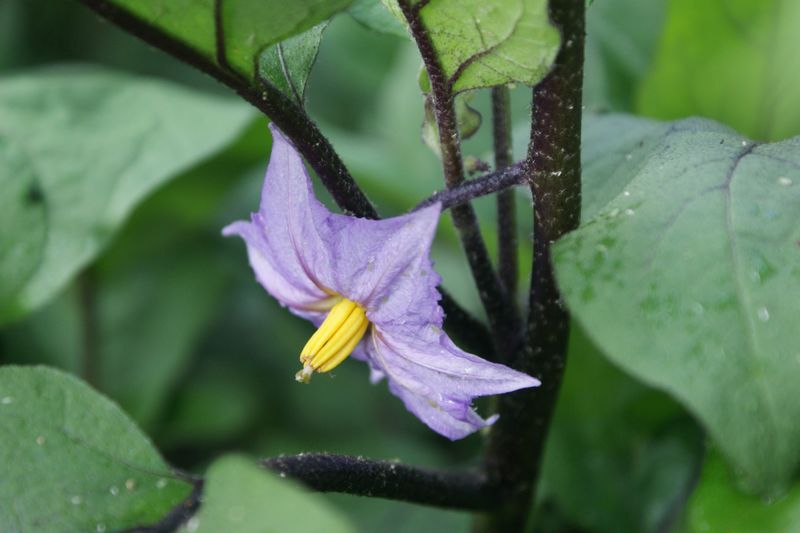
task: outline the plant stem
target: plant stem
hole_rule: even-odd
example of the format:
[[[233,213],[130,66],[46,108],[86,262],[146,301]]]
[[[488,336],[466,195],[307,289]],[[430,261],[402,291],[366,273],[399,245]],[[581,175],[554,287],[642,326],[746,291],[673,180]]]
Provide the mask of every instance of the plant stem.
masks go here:
[[[383,498],[439,507],[473,511],[486,511],[499,505],[498,494],[488,485],[486,476],[479,470],[454,471],[450,472],[425,469],[390,461],[380,461],[351,456],[347,456],[324,453],[309,453],[290,456],[282,456],[260,460],[262,466],[284,477],[292,478],[319,492],[334,492],[362,496]],[[205,480],[178,473],[194,486],[192,492],[160,520],[154,524],[140,525],[126,529],[123,533],[172,533],[188,521],[200,509]]]
[[[518,268],[516,221],[515,191],[510,188],[499,193],[496,200],[497,212],[498,236],[498,269],[500,278],[513,303],[517,288]],[[493,139],[495,163],[495,169],[499,171],[509,166],[513,162],[509,88],[505,86],[500,86],[492,89],[491,97],[492,101]]]
[[[494,269],[480,231],[476,214],[469,203],[456,206],[451,211],[454,223],[460,237],[493,334],[497,358],[501,358],[517,344],[520,330],[519,317]],[[398,0],[398,4],[407,20],[411,34],[421,54],[430,82],[435,114],[438,128],[444,178],[448,189],[461,185],[465,180],[461,151],[460,141],[453,101],[452,84],[444,72],[430,37],[423,23],[420,11],[429,3],[424,0],[413,5],[407,0]]]
[[[527,184],[527,168],[520,163],[481,176],[464,182],[458,186],[441,191],[435,193],[415,207],[414,211],[437,202],[441,202],[443,210],[466,203],[476,198],[498,192],[505,192],[517,185]]]
[[[460,471],[448,472],[424,469],[394,462],[370,460],[361,457],[343,456],[324,453],[316,453],[272,458],[261,461],[264,466],[276,472],[298,480],[314,490],[322,492],[339,492],[363,496],[378,497],[440,507],[470,510],[488,510],[498,502],[486,484],[486,477],[479,471]]]
[[[498,532],[524,531],[532,504],[550,421],[554,410],[566,360],[569,317],[560,300],[551,260],[551,244],[565,233],[577,227],[580,216],[580,149],[585,0],[550,0],[551,20],[561,29],[563,42],[553,70],[533,91],[533,117],[527,163],[534,202],[534,251],[529,310],[525,346],[511,363],[514,368],[541,378],[542,386],[501,396],[498,403],[500,418],[491,431],[486,461],[490,482],[506,490],[504,505],[488,516],[483,526],[485,531]]]

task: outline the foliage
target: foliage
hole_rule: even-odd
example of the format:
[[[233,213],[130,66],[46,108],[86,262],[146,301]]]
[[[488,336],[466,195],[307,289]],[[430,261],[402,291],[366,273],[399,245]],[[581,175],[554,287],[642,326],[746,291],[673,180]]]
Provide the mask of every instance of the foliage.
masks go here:
[[[146,437],[118,407],[72,376],[48,368],[7,366],[0,369],[0,434],[3,438],[0,453],[4,466],[4,481],[0,486],[0,520],[6,529],[21,531],[63,531],[119,529],[156,521],[189,493],[190,485],[175,476]]]
[[[151,80],[142,80],[119,74],[80,68],[27,74],[4,79],[0,85],[0,145],[4,162],[0,182],[5,191],[0,206],[3,218],[0,242],[6,252],[0,260],[0,323],[37,309],[96,257],[133,208],[153,189],[232,142],[254,115],[236,102],[199,95]]]
[[[598,128],[598,138],[609,139],[608,132],[620,128],[627,132],[624,144],[615,139],[604,151],[604,161],[615,165],[614,174],[595,174],[592,165],[586,165],[586,223],[558,244],[555,256],[559,279],[565,299],[579,321],[610,358],[640,378],[671,392],[701,418],[712,436],[758,491],[785,484],[798,464],[800,441],[793,398],[800,381],[792,340],[795,304],[783,296],[800,289],[800,271],[796,261],[800,236],[800,190],[791,179],[800,163],[800,144],[795,140],[760,146],[713,122],[694,120],[667,124],[608,116],[588,125],[587,141],[593,137],[591,129]]]

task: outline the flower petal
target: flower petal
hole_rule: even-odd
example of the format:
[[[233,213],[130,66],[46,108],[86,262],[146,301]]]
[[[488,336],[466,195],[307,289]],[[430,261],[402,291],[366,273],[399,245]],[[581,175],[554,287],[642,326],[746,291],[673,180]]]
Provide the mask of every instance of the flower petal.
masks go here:
[[[302,316],[320,314],[316,309],[320,302],[330,297],[326,286],[319,278],[331,278],[329,248],[317,229],[327,227],[327,219],[332,215],[314,196],[309,177],[302,160],[293,147],[278,129],[270,126],[273,134],[273,147],[263,187],[259,212],[252,215],[251,222],[236,222],[223,229],[223,235],[239,235],[246,241],[251,265],[259,281],[270,294]]]
[[[375,327],[366,346],[370,367],[386,374],[391,392],[401,398],[408,409],[433,430],[453,440],[459,439],[493,423],[496,417],[484,420],[471,408],[474,397],[499,394],[539,385],[539,380],[501,365],[489,362],[461,350],[453,344],[449,337],[434,325],[414,328],[397,328],[388,330]]]
[[[335,215],[330,216],[325,232],[331,255],[333,278],[328,281],[336,291],[347,298],[360,303],[367,309],[369,319],[376,324],[401,321],[420,324],[433,322],[439,325],[442,321],[442,311],[438,305],[439,295],[436,287],[441,280],[433,269],[429,257],[430,249],[440,214],[440,206],[437,204],[409,214],[384,220],[371,220]]]

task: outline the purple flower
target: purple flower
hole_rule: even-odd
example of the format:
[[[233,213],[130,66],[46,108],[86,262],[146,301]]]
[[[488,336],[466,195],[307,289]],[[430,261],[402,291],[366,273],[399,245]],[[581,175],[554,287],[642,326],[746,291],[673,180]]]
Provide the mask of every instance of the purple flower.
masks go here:
[[[260,208],[248,222],[236,222],[223,229],[223,235],[240,235],[246,242],[250,263],[260,284],[281,303],[319,328],[300,353],[303,367],[295,379],[308,383],[313,372],[329,372],[350,355],[369,364],[373,384],[386,376],[391,392],[402,399],[408,409],[433,430],[451,439],[458,439],[494,422],[496,416],[483,420],[471,407],[473,397],[503,393],[540,384],[536,379],[502,365],[491,363],[459,349],[442,330],[443,314],[436,287],[441,280],[432,268],[429,253],[440,213],[439,204],[408,214],[386,220],[371,220],[331,213],[315,198],[309,177],[300,157],[279,130],[273,127],[273,149],[263,187]]]

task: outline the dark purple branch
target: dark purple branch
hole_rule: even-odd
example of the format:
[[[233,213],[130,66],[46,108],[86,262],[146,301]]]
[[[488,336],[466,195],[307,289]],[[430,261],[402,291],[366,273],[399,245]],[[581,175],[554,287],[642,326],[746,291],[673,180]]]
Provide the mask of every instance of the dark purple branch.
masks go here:
[[[280,474],[297,480],[314,490],[322,492],[338,492],[362,496],[378,497],[440,507],[470,510],[489,510],[499,502],[487,485],[485,476],[479,471],[463,471],[449,472],[424,469],[389,461],[377,461],[358,457],[334,455],[325,453],[316,453],[293,456],[284,456],[263,460],[262,465]]]
[[[519,318],[493,267],[479,227],[476,213],[469,203],[456,206],[452,210],[452,217],[467,256],[468,262],[493,333],[496,356],[501,358],[518,343],[520,328]],[[420,12],[426,3],[411,4],[409,0],[399,0],[398,3],[408,23],[409,29],[421,54],[430,82],[435,114],[438,128],[444,177],[448,189],[459,186],[465,180],[459,136],[453,102],[452,87],[444,72],[429,34],[423,23]]]
[[[477,511],[487,511],[499,505],[497,493],[488,486],[486,477],[480,470],[450,471],[430,470],[390,461],[371,460],[360,457],[336,455],[325,453],[311,453],[263,459],[259,463],[264,467],[280,475],[300,482],[315,491],[344,493],[359,496],[376,497],[446,508]],[[182,526],[199,510],[202,501],[203,479],[186,478],[194,487],[189,496],[173,508],[165,517],[155,524],[136,526],[126,529],[123,533],[172,533]]]
[[[526,339],[524,346],[512,362],[512,367],[542,379],[542,386],[501,396],[498,403],[500,419],[492,428],[486,459],[486,467],[490,482],[507,490],[503,505],[488,516],[484,529],[491,532],[524,531],[540,470],[544,445],[566,362],[569,315],[562,305],[553,272],[551,252],[552,243],[579,224],[581,192],[580,147],[585,0],[550,0],[550,17],[562,31],[562,44],[553,69],[534,90],[531,136],[526,163],[534,201],[534,249]]]
[[[515,186],[527,183],[527,172],[523,164],[519,163],[491,173],[464,182],[458,186],[437,192],[416,206],[414,211],[440,201],[443,210],[467,203],[475,198],[499,192],[504,192]]]
[[[497,199],[498,251],[498,269],[500,278],[506,290],[512,298],[517,289],[518,267],[515,192],[512,188],[499,193]],[[501,170],[509,166],[513,162],[509,88],[505,86],[500,86],[492,89],[492,109],[493,143],[496,169]]]

